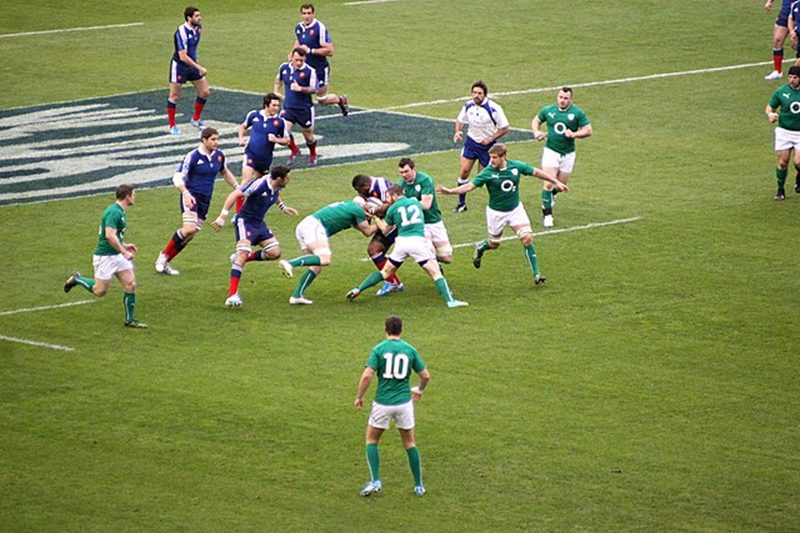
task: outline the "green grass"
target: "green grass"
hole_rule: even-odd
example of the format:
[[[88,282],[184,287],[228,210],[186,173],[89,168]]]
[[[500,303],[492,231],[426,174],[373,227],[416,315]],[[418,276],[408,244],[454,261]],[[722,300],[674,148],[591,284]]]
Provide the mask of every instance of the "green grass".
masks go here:
[[[350,231],[333,238],[334,263],[310,288],[315,305],[300,310],[285,303],[292,289],[274,264],[247,264],[242,284],[243,309],[223,308],[233,233],[204,231],[174,262],[184,273],[178,278],[158,277],[151,264],[179,222],[173,189],[142,190],[129,213],[129,240],[139,245],[137,315],[153,325],[149,331],[124,330],[120,287],[90,305],[0,317],[0,334],[76,347],[73,353],[0,342],[0,529],[147,529],[514,530],[794,530],[800,521],[800,380],[797,333],[800,194],[774,204],[774,157],[763,107],[776,86],[763,81],[764,67],[578,89],[575,99],[592,120],[596,135],[580,142],[572,192],[559,198],[556,210],[558,228],[637,216],[635,223],[537,238],[537,250],[551,285],[534,290],[518,243],[511,241],[487,255],[480,272],[471,268],[469,248],[458,248],[446,275],[457,296],[472,303],[468,309],[446,310],[423,272],[411,263],[400,269],[407,293],[347,303],[343,294],[372,271],[363,259],[366,241]],[[336,44],[333,91],[346,91],[356,105],[375,108],[465,95],[471,82],[482,77],[497,92],[769,60],[771,13],[739,2],[554,2],[534,1],[430,3],[411,0],[356,8],[321,1],[317,14],[330,26]],[[153,2],[115,7],[91,2],[37,6],[12,1],[0,33],[142,21],[139,28],[0,40],[1,108],[150,89],[164,85],[172,34],[183,6]],[[79,301],[89,294],[60,292],[63,280],[74,267],[89,272],[96,223],[110,196],[0,208],[0,310]],[[389,312],[406,320],[406,338],[420,350],[434,378],[418,411],[418,437],[429,495],[416,499],[398,435],[388,432],[381,447],[384,495],[364,501],[356,493],[368,474],[363,457],[364,414],[351,409],[358,376]],[[214,85],[263,92],[289,47],[296,3],[217,2],[204,8],[206,34],[199,53]],[[396,177],[394,159],[296,172],[285,198],[305,215],[329,201],[352,197],[348,179],[357,172]],[[474,192],[468,213],[452,215],[453,198],[440,199],[454,244],[483,239],[485,192]],[[514,127],[526,128],[535,110],[555,99],[552,93],[499,98]],[[417,158],[418,167],[445,184],[455,181],[456,150]],[[274,212],[268,218],[288,257],[297,254],[293,219]],[[541,144],[512,144],[511,157],[538,163]],[[538,222],[538,186],[528,181],[521,190],[531,218]],[[453,119],[458,103],[414,108],[415,113]],[[226,186],[220,184],[211,212],[220,207]]]

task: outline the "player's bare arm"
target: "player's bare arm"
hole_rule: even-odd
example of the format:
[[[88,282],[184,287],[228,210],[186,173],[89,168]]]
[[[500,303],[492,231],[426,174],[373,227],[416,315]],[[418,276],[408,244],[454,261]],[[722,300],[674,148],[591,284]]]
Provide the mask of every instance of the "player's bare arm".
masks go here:
[[[238,130],[238,140],[239,146],[245,147],[248,141],[247,134],[247,129],[244,123],[239,125]]]
[[[765,109],[765,113],[770,123],[774,123],[778,121],[779,116],[771,106],[767,105]]]
[[[425,369],[419,374],[420,380],[418,386],[412,387],[411,390],[412,394],[412,398],[415,402],[421,400],[424,391],[430,378],[430,375],[427,369]]]
[[[378,227],[370,224],[368,220],[363,220],[354,227],[361,232],[364,236],[369,237],[373,235],[378,229]]]
[[[477,188],[471,181],[465,184],[454,188],[448,188],[441,185],[437,185],[437,192],[447,195],[459,194],[463,194],[471,192]]]
[[[455,123],[455,129],[453,138],[453,142],[456,143],[461,142],[463,138],[463,123],[462,123],[457,120]]]
[[[270,133],[268,135],[268,140],[271,142],[282,145],[288,145],[290,141],[290,137],[278,137],[274,134]]]
[[[565,192],[569,191],[568,186],[557,179],[555,177],[539,168],[534,168],[534,176],[550,183],[560,192]]]
[[[116,227],[107,226],[105,229],[105,235],[106,239],[111,246],[122,254],[126,259],[130,260],[134,258],[136,251],[136,247],[129,248],[121,243],[117,235]]]
[[[280,210],[285,214],[291,216],[295,216],[299,215],[299,211],[296,209],[286,204],[278,194],[277,205]]]
[[[197,70],[204,76],[207,74],[207,70],[189,56],[187,50],[186,49],[178,51],[178,54],[181,61],[186,64]]]
[[[237,189],[241,187],[232,172],[226,166],[221,172],[225,181],[230,185],[232,189]]]
[[[234,204],[238,198],[242,197],[245,194],[239,189],[235,189],[227,196],[219,215],[211,224],[213,231],[218,232],[223,227],[227,218],[230,209]]]
[[[483,139],[481,143],[485,145],[488,145],[496,141],[504,135],[510,130],[510,126],[506,126],[499,129],[492,135]]]
[[[359,382],[357,394],[355,399],[354,404],[355,409],[360,410],[363,406],[363,397],[370,385],[372,378],[374,374],[374,370],[368,367],[363,372]]]
[[[541,141],[547,138],[547,133],[539,130],[542,123],[537,114],[533,119],[531,124],[531,128],[533,136],[535,141]]]
[[[586,138],[592,135],[593,131],[590,123],[582,127],[573,133],[571,130],[566,130],[563,135],[568,138],[578,139],[579,138]]]

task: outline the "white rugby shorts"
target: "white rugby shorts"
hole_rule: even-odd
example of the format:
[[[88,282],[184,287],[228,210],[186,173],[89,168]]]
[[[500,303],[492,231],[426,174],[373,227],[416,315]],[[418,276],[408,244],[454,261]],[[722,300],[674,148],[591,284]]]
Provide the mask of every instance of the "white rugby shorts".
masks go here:
[[[530,226],[530,221],[522,203],[520,202],[517,207],[512,210],[507,212],[497,211],[487,206],[486,209],[487,228],[489,236],[497,237],[501,236],[506,226]]]
[[[93,255],[93,262],[95,277],[100,280],[109,280],[118,272],[129,270],[133,270],[133,265],[131,261],[127,259],[121,254],[113,255]]]
[[[800,149],[800,131],[789,130],[779,127],[775,127],[775,150],[778,151],[794,148],[796,150]]]
[[[297,225],[295,234],[301,250],[305,250],[310,243],[314,243],[323,242],[327,244],[328,240],[326,231],[324,227],[318,219],[311,215],[306,217]]]
[[[564,173],[571,173],[575,164],[576,152],[574,151],[568,154],[563,155],[546,147],[543,150],[541,165],[544,170],[555,168]]]
[[[392,420],[394,420],[398,429],[409,430],[415,427],[413,400],[403,404],[389,406],[380,404],[373,401],[369,419],[369,425],[381,429],[388,429]]]
[[[399,263],[403,262],[407,257],[411,257],[417,262],[422,262],[435,259],[435,255],[430,243],[425,237],[404,237],[398,236],[395,241],[392,251],[388,257],[393,261]]]

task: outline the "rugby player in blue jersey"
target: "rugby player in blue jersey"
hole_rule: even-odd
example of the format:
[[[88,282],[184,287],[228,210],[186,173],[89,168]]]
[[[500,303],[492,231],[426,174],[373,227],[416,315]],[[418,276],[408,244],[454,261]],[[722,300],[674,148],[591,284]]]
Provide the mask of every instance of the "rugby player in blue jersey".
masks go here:
[[[206,218],[214,188],[216,177],[219,173],[234,190],[239,186],[233,174],[227,167],[224,153],[218,149],[219,141],[219,133],[215,128],[207,127],[202,130],[200,146],[186,155],[173,177],[173,183],[181,192],[180,205],[183,224],[174,234],[155,262],[155,271],[169,275],[178,275],[179,271],[171,267],[170,261],[183,250],[201,228]]]
[[[280,210],[291,216],[297,216],[297,210],[287,205],[281,200],[280,193],[288,184],[290,177],[290,167],[283,165],[274,165],[268,174],[253,181],[230,193],[226,199],[219,216],[211,225],[214,230],[219,231],[224,224],[230,209],[240,197],[245,200],[235,220],[236,252],[231,256],[232,262],[228,294],[224,304],[229,307],[240,307],[243,302],[238,292],[240,280],[246,261],[266,261],[279,259],[281,252],[280,244],[266,223],[265,216],[271,206],[277,204]],[[256,244],[262,249],[255,253],[252,248]]]
[[[267,173],[272,164],[274,148],[276,144],[288,145],[289,139],[285,122],[279,115],[281,99],[276,93],[268,93],[263,100],[263,110],[254,109],[247,114],[244,121],[238,128],[239,145],[245,147],[245,153],[242,168],[241,186],[261,177]],[[244,198],[240,197],[236,204],[236,211],[240,210]],[[247,136],[249,130],[249,139]]]
[[[312,3],[302,4],[300,9],[302,20],[295,26],[295,41],[293,48],[303,48],[307,53],[306,62],[316,70],[319,88],[317,92],[318,102],[323,105],[338,105],[343,116],[347,116],[349,112],[347,96],[343,94],[339,96],[328,92],[330,80],[330,67],[328,58],[334,55],[334,47],[331,36],[325,24],[315,18],[315,8]]]
[[[780,9],[777,17],[774,23],[772,48],[773,56],[773,71],[764,77],[765,80],[776,80],[782,78],[782,65],[784,54],[783,46],[789,33],[788,21],[791,5],[796,0],[782,0]],[[764,7],[765,10],[769,11],[773,4],[773,0],[766,0]]]
[[[178,28],[173,37],[174,51],[170,66],[170,90],[167,102],[167,113],[170,133],[177,135],[181,133],[176,121],[177,104],[180,96],[182,85],[188,81],[193,84],[197,92],[191,124],[196,127],[202,129],[203,123],[201,117],[203,109],[210,92],[206,76],[207,70],[197,62],[197,49],[201,36],[201,13],[197,7],[185,7],[184,13],[185,23]]]
[[[315,118],[312,98],[311,94],[316,94],[318,89],[318,83],[316,71],[305,62],[307,54],[303,48],[297,47],[292,51],[290,61],[281,64],[274,82],[274,93],[280,96],[282,87],[284,91],[284,101],[281,115],[287,123],[287,128],[290,138],[289,146],[291,151],[289,159],[290,164],[294,162],[300,150],[290,132],[294,124],[299,124],[309,150],[309,165],[315,165],[317,156],[316,149],[317,142],[314,136],[314,128]]]

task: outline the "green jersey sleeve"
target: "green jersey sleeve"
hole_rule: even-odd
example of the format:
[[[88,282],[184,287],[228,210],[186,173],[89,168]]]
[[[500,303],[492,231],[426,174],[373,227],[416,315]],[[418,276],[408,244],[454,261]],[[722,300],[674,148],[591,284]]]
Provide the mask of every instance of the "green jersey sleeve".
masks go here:
[[[491,174],[490,175],[492,167],[488,166],[483,170],[472,179],[471,183],[477,187],[482,187],[485,183]]]
[[[769,101],[769,106],[775,111],[781,104],[779,97],[779,93],[781,89],[777,89],[773,94]]]
[[[379,370],[379,366],[380,360],[379,355],[377,351],[377,347],[378,346],[374,347],[369,356],[366,365],[366,367],[370,368],[377,372]]]
[[[590,124],[590,122],[588,118],[585,113],[581,110],[580,110],[576,117],[577,119],[578,127],[581,128],[585,126]]]

